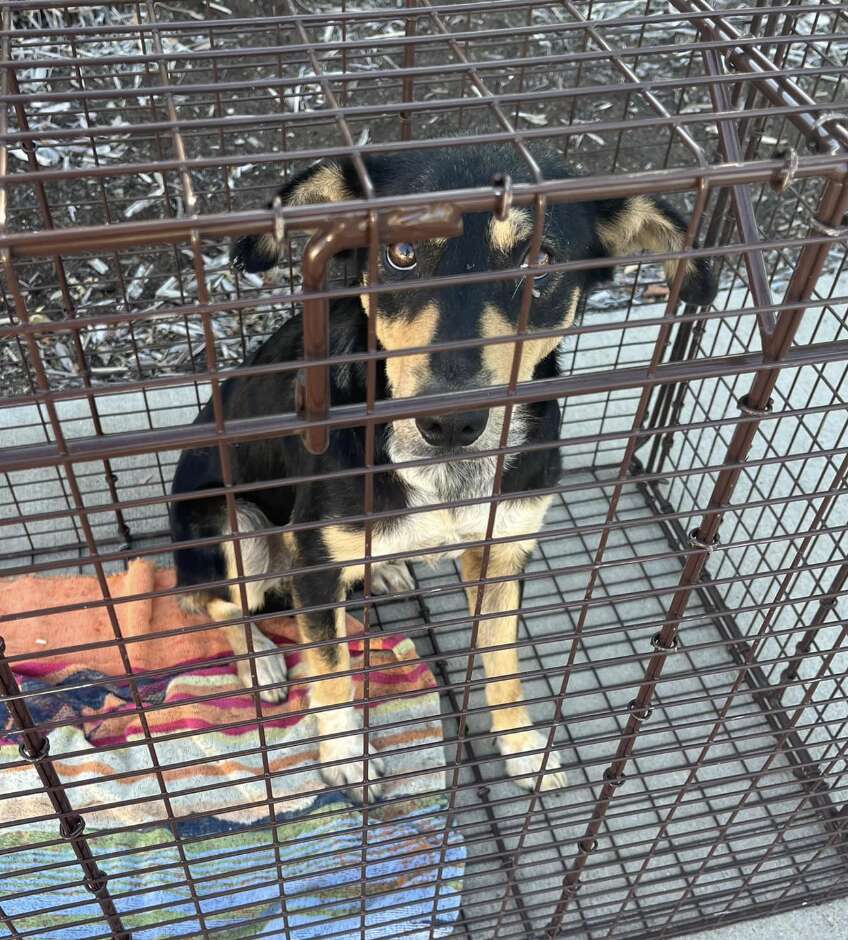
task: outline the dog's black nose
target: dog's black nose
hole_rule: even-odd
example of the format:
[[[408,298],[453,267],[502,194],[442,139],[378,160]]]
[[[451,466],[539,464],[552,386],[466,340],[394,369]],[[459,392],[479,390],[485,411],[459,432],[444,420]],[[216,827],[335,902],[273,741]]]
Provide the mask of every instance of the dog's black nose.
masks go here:
[[[485,429],[488,419],[488,411],[484,410],[437,416],[430,416],[416,420],[416,424],[421,434],[428,443],[434,446],[443,447],[465,446],[469,445],[478,439]]]

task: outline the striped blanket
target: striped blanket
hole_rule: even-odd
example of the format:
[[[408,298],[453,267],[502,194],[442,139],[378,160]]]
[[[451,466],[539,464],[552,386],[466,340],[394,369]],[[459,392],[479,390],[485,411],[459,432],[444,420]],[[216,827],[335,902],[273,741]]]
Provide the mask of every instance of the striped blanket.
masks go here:
[[[102,605],[39,615],[36,611],[90,602],[102,596],[93,577],[27,578],[0,583],[0,614],[14,673],[37,722],[49,724],[50,756],[74,808],[85,816],[86,835],[125,927],[139,940],[197,936],[323,938],[376,937],[432,938],[448,936],[458,913],[465,851],[458,833],[446,829],[442,735],[435,681],[408,638],[387,635],[370,641],[369,718],[373,742],[394,779],[367,812],[324,786],[317,770],[314,717],[292,715],[304,706],[306,690],[301,659],[296,653],[286,653],[290,687],[286,703],[264,707],[262,748],[253,699],[238,684],[223,631],[213,628],[158,638],[157,632],[200,625],[203,619],[183,616],[170,596],[118,603],[115,608],[146,719],[147,732],[135,709],[107,611]],[[19,933],[52,940],[104,937],[109,935],[98,904],[82,885],[82,872],[69,843],[58,838],[58,825],[33,767],[21,760],[11,717],[0,699],[0,909]],[[170,588],[174,574],[138,560],[124,573],[110,577],[110,595],[121,598]],[[294,639],[290,618],[276,618],[262,627],[283,648]],[[354,636],[349,642],[353,669],[363,664],[363,642]],[[216,698],[190,703],[193,696],[215,694]],[[356,678],[356,697],[362,696],[362,675]],[[83,652],[62,652],[85,643]]]

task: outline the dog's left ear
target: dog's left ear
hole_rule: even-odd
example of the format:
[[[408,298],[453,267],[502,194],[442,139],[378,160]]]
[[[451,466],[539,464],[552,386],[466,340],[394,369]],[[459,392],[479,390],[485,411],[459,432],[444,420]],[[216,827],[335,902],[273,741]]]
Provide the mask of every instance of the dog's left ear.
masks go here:
[[[283,207],[346,201],[361,198],[362,192],[357,174],[350,160],[340,159],[317,162],[287,181],[278,191],[275,197],[267,203],[267,208],[272,208],[278,200]],[[279,263],[283,246],[277,242],[271,234],[241,236],[232,245],[230,254],[232,266],[237,270],[254,273],[268,270]]]
[[[641,195],[625,199],[607,200],[595,203],[596,215],[596,232],[603,254],[615,257],[631,255],[643,250],[662,253],[683,250],[687,227],[685,221],[672,207],[658,199]],[[680,294],[684,302],[697,305],[708,305],[715,297],[719,286],[710,260],[698,258],[686,261],[686,270]],[[676,274],[678,261],[670,261],[665,264],[666,278],[670,284]]]

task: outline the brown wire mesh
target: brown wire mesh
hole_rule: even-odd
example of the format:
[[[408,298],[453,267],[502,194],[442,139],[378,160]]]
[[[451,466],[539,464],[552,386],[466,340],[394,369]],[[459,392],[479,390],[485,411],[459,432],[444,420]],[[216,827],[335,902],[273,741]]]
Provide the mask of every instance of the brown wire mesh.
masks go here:
[[[5,781],[31,766],[30,789],[0,783],[0,932],[9,937],[411,936],[660,938],[846,895],[846,862],[846,434],[845,108],[846,8],[842,4],[631,0],[274,2],[15,2],[2,4],[3,90],[0,217],[5,310],[0,365],[2,574],[94,574],[113,634],[91,656],[116,651],[121,675],[76,674],[63,689],[98,701],[108,693],[138,717],[137,737],[95,751],[143,753],[131,802],[154,822],[123,824],[122,807],[100,801],[74,717],[36,680],[46,649],[0,653]],[[504,182],[450,194],[406,193],[343,207],[304,205],[284,211],[286,255],[272,278],[235,273],[226,260],[230,238],[281,224],[264,205],[274,187],[318,158],[430,152],[504,142],[523,156],[538,142],[553,146],[582,175],[513,185],[512,204],[527,207],[619,195],[663,194],[688,213],[702,248],[621,260],[614,284],[594,292],[560,346],[561,376],[466,395],[464,408],[562,399],[562,475],[525,577],[517,644],[526,697],[546,750],[564,755],[568,788],[527,794],[508,779],[490,736],[478,657],[457,563],[414,567],[415,590],[349,602],[366,627],[364,697],[368,699],[372,639],[403,633],[437,678],[444,738],[432,850],[418,863],[429,914],[411,928],[403,901],[389,894],[365,843],[381,827],[379,803],[369,801],[351,831],[359,859],[334,875],[355,889],[342,903],[307,888],[293,861],[323,844],[287,829],[279,746],[257,694],[245,784],[222,789],[216,813],[262,818],[255,847],[232,852],[177,782],[179,747],[200,731],[151,732],[165,706],[150,690],[175,675],[132,666],[141,640],[127,636],[106,579],[138,556],[167,564],[169,486],[179,450],[200,443],[227,449],[247,440],[391,420],[457,407],[451,395],[327,408],[254,420],[190,424],[212,392],[282,321],[299,314],[319,328],[327,300],[361,293],[339,279],[313,283],[301,258],[314,232],[356,231],[373,267],[380,241],[418,238],[433,213],[501,212]],[[720,275],[719,296],[709,309],[679,303],[679,283],[660,288],[662,260],[711,256]],[[380,477],[369,454],[356,471],[368,516]],[[154,831],[160,833],[134,854],[119,847],[125,833]],[[372,337],[371,351],[332,360],[385,362]],[[344,826],[344,811],[332,803],[320,823]],[[142,891],[131,877],[139,864],[156,875]],[[235,756],[213,746],[200,770]],[[17,618],[4,616],[0,631],[11,649]],[[67,644],[48,653],[72,658],[83,646]],[[64,610],[47,592],[40,615]],[[522,272],[476,272],[476,283]],[[193,686],[182,707],[211,695]],[[226,486],[229,503],[251,489]],[[70,901],[83,885],[92,903]]]

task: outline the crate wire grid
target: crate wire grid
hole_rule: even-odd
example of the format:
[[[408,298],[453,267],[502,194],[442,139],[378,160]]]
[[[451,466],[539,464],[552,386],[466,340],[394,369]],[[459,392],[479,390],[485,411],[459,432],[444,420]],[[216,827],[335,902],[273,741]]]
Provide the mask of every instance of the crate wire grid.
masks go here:
[[[303,207],[284,214],[292,246],[279,285],[234,276],[223,265],[225,238],[274,223],[260,206],[278,178],[317,157],[496,141],[554,143],[588,178],[516,186],[515,203],[597,196],[613,182],[629,193],[683,192],[705,248],[721,264],[722,289],[711,312],[678,307],[675,284],[666,309],[638,302],[658,269],[633,258],[615,287],[596,295],[563,345],[564,374],[549,390],[564,400],[562,481],[525,582],[519,642],[524,683],[535,720],[565,754],[572,781],[566,794],[525,796],[506,780],[486,732],[481,677],[470,669],[468,619],[456,570],[419,568],[414,596],[364,601],[367,627],[405,632],[439,676],[447,744],[450,818],[469,850],[458,935],[661,937],[845,894],[843,599],[845,588],[845,285],[842,234],[845,131],[833,116],[843,95],[844,9],[839,5],[727,8],[678,1],[662,13],[643,3],[509,3],[370,5],[350,10],[267,3],[240,10],[222,5],[4,3],[4,289],[9,315],[4,341],[4,515],[6,573],[110,570],[141,554],[158,559],[167,548],[166,497],[176,452],[190,439],[187,426],[218,375],[302,306],[299,260],[308,233],[341,217],[332,207]],[[58,827],[83,861],[66,865],[69,882],[84,876],[103,909],[90,936],[126,936],[120,904],[96,864],[98,832],[83,832],[73,784],[59,784],[50,753],[35,765],[54,799]],[[27,755],[37,758],[54,723],[36,727],[6,658],[0,674]],[[504,193],[496,187],[455,196],[462,210],[496,211]],[[182,843],[157,750],[146,740],[175,845]],[[371,201],[358,217],[422,204],[411,196]],[[184,854],[172,877],[200,892]],[[143,725],[148,712],[133,675],[126,683]],[[281,415],[272,432],[295,433],[305,422]],[[313,303],[346,293],[335,284],[310,294]],[[3,914],[10,936],[38,936]],[[100,863],[111,880],[122,870],[116,857]],[[659,682],[648,681],[680,638]],[[263,920],[243,926],[268,937]]]

